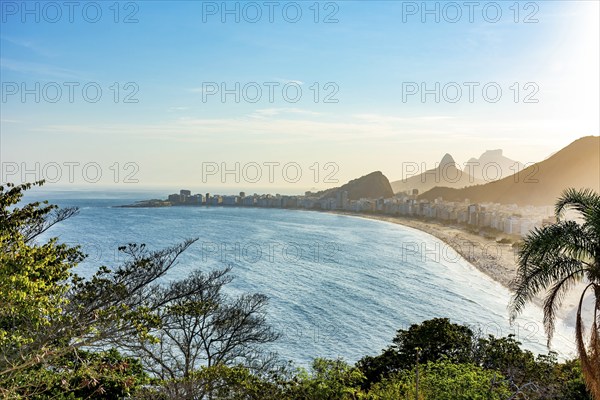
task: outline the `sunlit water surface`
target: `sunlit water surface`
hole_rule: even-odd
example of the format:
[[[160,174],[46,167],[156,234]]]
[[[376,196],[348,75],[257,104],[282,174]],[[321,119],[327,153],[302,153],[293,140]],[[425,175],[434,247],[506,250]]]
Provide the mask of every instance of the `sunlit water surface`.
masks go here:
[[[81,209],[78,215],[52,228],[45,237],[58,236],[64,242],[79,244],[90,257],[78,267],[78,274],[89,277],[100,265],[115,266],[124,260],[116,250],[118,246],[128,243],[144,243],[153,250],[177,244],[187,238],[200,238],[181,257],[165,279],[182,279],[195,269],[209,270],[230,265],[235,278],[226,291],[232,295],[248,292],[259,292],[269,296],[268,319],[282,337],[268,348],[277,352],[284,358],[306,366],[313,357],[342,357],[352,363],[367,354],[374,355],[391,343],[397,329],[435,317],[449,317],[454,322],[467,324],[483,332],[499,336],[513,334],[529,349],[537,353],[547,353],[540,308],[530,306],[512,327],[508,324],[509,291],[480,272],[437,239],[420,231],[389,223],[318,212],[274,209],[213,207],[180,208],[117,208],[113,207],[150,197],[165,197],[159,193],[152,196],[133,193],[55,193],[42,195],[60,206],[76,206]],[[571,329],[560,323],[552,345],[562,358],[574,356]],[[27,196],[31,200],[42,194]]]

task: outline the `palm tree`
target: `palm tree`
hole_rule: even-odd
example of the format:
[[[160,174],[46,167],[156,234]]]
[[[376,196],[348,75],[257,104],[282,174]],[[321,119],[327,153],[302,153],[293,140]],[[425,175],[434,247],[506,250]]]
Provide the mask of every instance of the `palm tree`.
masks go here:
[[[589,189],[582,190],[568,189],[562,193],[555,206],[556,223],[532,231],[525,239],[519,253],[517,277],[513,283],[515,291],[510,306],[510,311],[512,320],[522,311],[526,303],[541,291],[547,291],[543,306],[544,324],[549,346],[554,332],[557,311],[566,292],[570,290],[576,283],[585,282],[585,287],[582,291],[577,312],[575,334],[578,353],[585,381],[594,399],[600,400],[600,195]],[[595,305],[588,349],[584,339],[585,330],[582,320],[582,305],[584,297],[590,290],[595,298]],[[570,209],[577,212],[580,218],[569,220],[564,218],[564,212]]]

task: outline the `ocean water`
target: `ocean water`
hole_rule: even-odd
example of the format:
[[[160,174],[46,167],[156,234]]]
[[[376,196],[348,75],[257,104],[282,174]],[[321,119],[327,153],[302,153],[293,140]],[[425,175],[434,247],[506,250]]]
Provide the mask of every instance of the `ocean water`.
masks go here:
[[[512,327],[508,321],[507,305],[510,297],[508,290],[476,269],[441,241],[423,232],[394,224],[354,217],[311,211],[225,207],[117,208],[113,207],[153,197],[165,197],[163,193],[58,193],[33,193],[26,200],[48,199],[59,206],[76,206],[81,209],[78,215],[52,228],[44,237],[58,236],[63,243],[80,244],[89,257],[76,269],[80,275],[89,276],[101,265],[116,266],[123,260],[116,247],[128,243],[145,243],[150,249],[159,249],[176,244],[188,238],[200,238],[181,257],[165,279],[182,279],[195,269],[209,270],[230,265],[235,279],[226,289],[231,296],[252,291],[269,296],[268,320],[281,335],[280,339],[266,348],[300,365],[308,365],[314,357],[341,357],[352,363],[365,355],[375,355],[390,344],[397,330],[433,317],[449,317],[453,322],[467,324],[482,332],[500,336],[515,334],[525,347],[537,353],[547,353],[541,309],[530,305]],[[559,323],[552,345],[561,358],[575,355],[571,328]]]

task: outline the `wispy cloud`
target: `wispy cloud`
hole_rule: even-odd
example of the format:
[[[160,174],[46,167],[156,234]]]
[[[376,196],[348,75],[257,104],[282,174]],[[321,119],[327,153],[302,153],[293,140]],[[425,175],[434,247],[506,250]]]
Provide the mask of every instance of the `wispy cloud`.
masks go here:
[[[281,78],[274,78],[275,81],[286,84],[290,83],[294,83],[299,85],[303,85],[304,83],[304,81],[291,79]]]
[[[1,35],[0,40],[25,48],[39,55],[46,57],[53,57],[57,55],[50,51],[47,46],[39,44],[38,42],[29,39],[13,37],[14,36]]]
[[[169,112],[180,112],[189,110],[189,107],[175,106],[174,107],[170,107],[166,110]]]
[[[367,138],[391,143],[429,140],[438,141],[454,141],[458,138],[467,138],[475,132],[480,132],[488,126],[489,121],[475,121],[465,118],[441,116],[413,117],[408,118],[391,115],[362,114],[351,116],[321,116],[314,118],[318,113],[300,109],[261,109],[250,115],[241,115],[235,118],[198,118],[184,117],[166,120],[157,124],[125,124],[51,125],[36,127],[34,131],[39,131],[82,136],[89,135],[113,135],[159,141],[166,140],[200,143],[214,143],[215,137],[219,138],[220,143],[229,144],[252,143],[287,143],[291,144],[309,141],[327,143],[355,141],[360,142]],[[510,133],[518,126],[522,126],[522,122],[496,121],[496,131]]]
[[[323,113],[316,112],[308,110],[297,108],[269,108],[265,109],[259,109],[248,115],[248,117],[253,118],[263,118],[274,117],[282,115],[289,115],[291,114],[307,116],[322,116]]]
[[[284,85],[289,84],[305,85],[303,84],[306,82],[299,80],[280,78],[272,78],[271,81],[273,82],[277,82]],[[202,85],[201,87],[192,87],[184,89],[188,92],[195,93],[204,93],[205,89]],[[209,82],[212,84],[219,84],[219,82]],[[234,82],[229,82],[230,86],[234,84]],[[245,83],[237,82],[240,83],[242,87]],[[212,86],[211,84],[211,89],[215,89]],[[266,80],[264,83],[266,88]]]
[[[78,71],[73,70],[43,63],[36,63],[4,58],[0,58],[0,69],[5,69],[28,75],[31,77],[40,78],[80,79],[86,79],[86,75]]]
[[[427,121],[431,121],[450,120],[456,117],[441,115],[424,116],[412,117],[401,117],[389,115],[375,114],[354,114],[353,117],[358,120],[371,123],[402,123],[420,121],[426,122]]]
[[[368,124],[355,123],[340,121],[317,121],[313,119],[265,118],[242,117],[236,118],[180,118],[173,120],[169,120],[159,124],[89,124],[85,125],[75,124],[47,125],[31,129],[37,132],[45,132],[55,134],[84,136],[89,135],[97,135],[101,136],[114,135],[121,137],[142,137],[146,140],[168,140],[201,143],[213,143],[217,134],[221,143],[262,143],[266,144],[281,143],[296,143],[308,140],[331,142],[358,140],[367,136],[374,138],[379,137],[384,137],[395,134],[392,130],[377,129],[376,131]]]

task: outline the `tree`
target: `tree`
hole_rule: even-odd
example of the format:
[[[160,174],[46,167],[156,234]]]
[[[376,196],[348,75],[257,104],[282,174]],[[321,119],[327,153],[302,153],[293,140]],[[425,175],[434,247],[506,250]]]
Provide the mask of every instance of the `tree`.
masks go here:
[[[29,387],[44,387],[34,380],[63,367],[60,360],[71,354],[82,354],[81,350],[101,352],[111,348],[144,353],[143,365],[161,377],[185,377],[203,362],[210,364],[231,364],[258,354],[258,345],[274,340],[276,336],[266,323],[264,311],[268,298],[258,294],[243,295],[235,299],[229,299],[221,293],[222,286],[230,282],[229,269],[204,274],[198,270],[182,280],[164,284],[159,282],[176,263],[179,256],[198,239],[192,239],[163,250],[149,251],[145,245],[131,244],[118,248],[128,257],[122,265],[112,268],[102,266],[90,279],[85,280],[72,273],[72,269],[86,257],[78,248],[59,244],[56,237],[45,243],[37,243],[36,238],[55,224],[77,214],[77,209],[60,210],[46,203],[31,203],[19,208],[24,191],[43,182],[32,184],[0,186],[0,327],[0,395],[16,397]],[[148,356],[146,349],[161,350]],[[106,368],[95,372],[111,372]],[[102,376],[92,373],[96,380]]]
[[[53,358],[46,362],[42,362],[26,370],[26,376],[22,375],[15,377],[20,380],[22,384],[12,385],[14,390],[7,397],[13,399],[41,400],[50,398],[58,400],[75,399],[110,399],[123,398],[133,395],[141,385],[148,383],[148,377],[144,372],[139,360],[129,357],[125,357],[113,349],[101,352],[89,352],[76,349],[62,356]]]
[[[275,378],[269,379],[253,374],[251,370],[241,365],[231,366],[220,364],[208,367],[204,365],[184,378],[162,381],[159,386],[149,386],[136,393],[136,400],[172,400],[219,399],[231,399],[292,400],[285,393],[284,389]]]
[[[366,379],[362,382],[362,389],[368,392],[370,388],[382,395],[379,391],[384,387],[395,393],[393,388],[400,384],[398,380],[393,378],[407,371],[412,371],[412,384],[414,385],[414,375],[417,353],[420,365],[429,363],[450,362],[457,364],[468,364],[497,373],[497,381],[502,378],[503,382],[516,398],[541,399],[568,398],[584,400],[590,399],[579,383],[582,378],[579,368],[571,362],[561,364],[557,362],[555,353],[535,356],[532,352],[521,348],[521,344],[512,336],[497,338],[492,335],[479,336],[479,332],[472,332],[468,327],[454,324],[446,319],[434,319],[411,326],[408,330],[399,330],[393,345],[384,350],[380,355],[373,357],[363,357],[356,365],[364,374]],[[383,386],[376,386],[377,382],[388,382]]]
[[[415,393],[415,369],[404,370],[389,376],[373,386],[368,394],[367,399],[404,399],[443,400],[469,400],[473,399],[500,400],[507,399],[510,395],[510,391],[506,382],[500,373],[470,364],[455,363],[446,359],[436,362],[428,362],[420,368],[419,394]]]
[[[70,247],[59,243],[54,238],[43,244],[34,243],[37,237],[55,224],[76,214],[77,210],[73,208],[59,210],[46,202],[34,202],[20,208],[16,206],[22,198],[24,191],[43,182],[32,184],[0,186],[0,297],[2,301],[0,305],[0,394],[6,382],[10,381],[25,368],[30,367],[49,357],[61,354],[53,344],[60,339],[54,327],[65,323],[64,308],[68,302],[66,298],[69,288],[69,280],[72,276],[71,269],[85,257],[77,247]]]
[[[549,345],[554,331],[557,311],[566,292],[579,282],[585,281],[586,285],[581,295],[577,311],[575,335],[579,358],[587,386],[595,399],[600,399],[600,233],[600,195],[588,189],[584,190],[566,189],[557,202],[555,208],[556,223],[534,230],[525,238],[519,253],[517,277],[514,282],[515,292],[511,301],[511,315],[513,319],[533,297],[542,291],[547,291],[544,303],[544,323]],[[591,291],[595,299],[588,348],[585,343],[585,330],[582,320],[582,303],[587,291]],[[564,218],[565,211],[572,209],[578,213],[579,221]]]
[[[316,358],[314,359],[309,372],[305,370],[301,369],[298,374],[298,384],[292,387],[289,394],[292,399],[330,400],[337,399],[357,399],[360,393],[360,385],[365,378],[362,372],[356,367],[352,367],[342,360],[338,359],[333,360],[329,359]]]
[[[479,338],[475,349],[474,362],[482,368],[500,371],[509,380],[510,384],[519,387],[532,381],[534,377],[534,371],[537,366],[534,355],[529,351],[520,349],[521,343],[515,340],[513,334],[507,337],[497,338],[489,334],[487,338]]]
[[[149,304],[161,304],[156,310],[160,323],[149,332],[157,341],[141,341],[122,345],[129,351],[138,356],[151,373],[163,379],[171,379],[188,378],[192,372],[203,366],[225,365],[232,366],[239,364],[249,365],[254,363],[261,352],[260,345],[276,340],[278,336],[266,321],[265,309],[268,301],[266,296],[259,294],[247,294],[231,299],[222,292],[223,287],[231,281],[230,268],[204,273],[195,270],[186,280],[173,282],[158,288],[149,295]]]
[[[586,389],[585,382],[582,373],[579,360],[569,360],[562,364],[558,364],[553,377],[556,377],[556,384],[560,387],[563,400],[587,400],[591,399],[589,393]]]
[[[398,330],[396,336],[393,340],[393,345],[384,350],[381,355],[374,357],[364,357],[357,364],[367,378],[366,384],[376,382],[386,375],[399,370],[413,368],[417,356],[417,349],[419,349],[418,359],[420,364],[430,361],[436,361],[444,357],[458,363],[471,361],[474,334],[471,329],[465,326],[451,323],[448,318],[435,318],[421,323],[411,325],[408,330]]]
[[[399,361],[398,353],[391,346],[383,350],[381,354],[374,356],[364,356],[355,364],[362,372],[365,376],[365,379],[362,384],[363,389],[368,389],[373,384],[380,381],[385,377],[386,377],[402,368]]]

